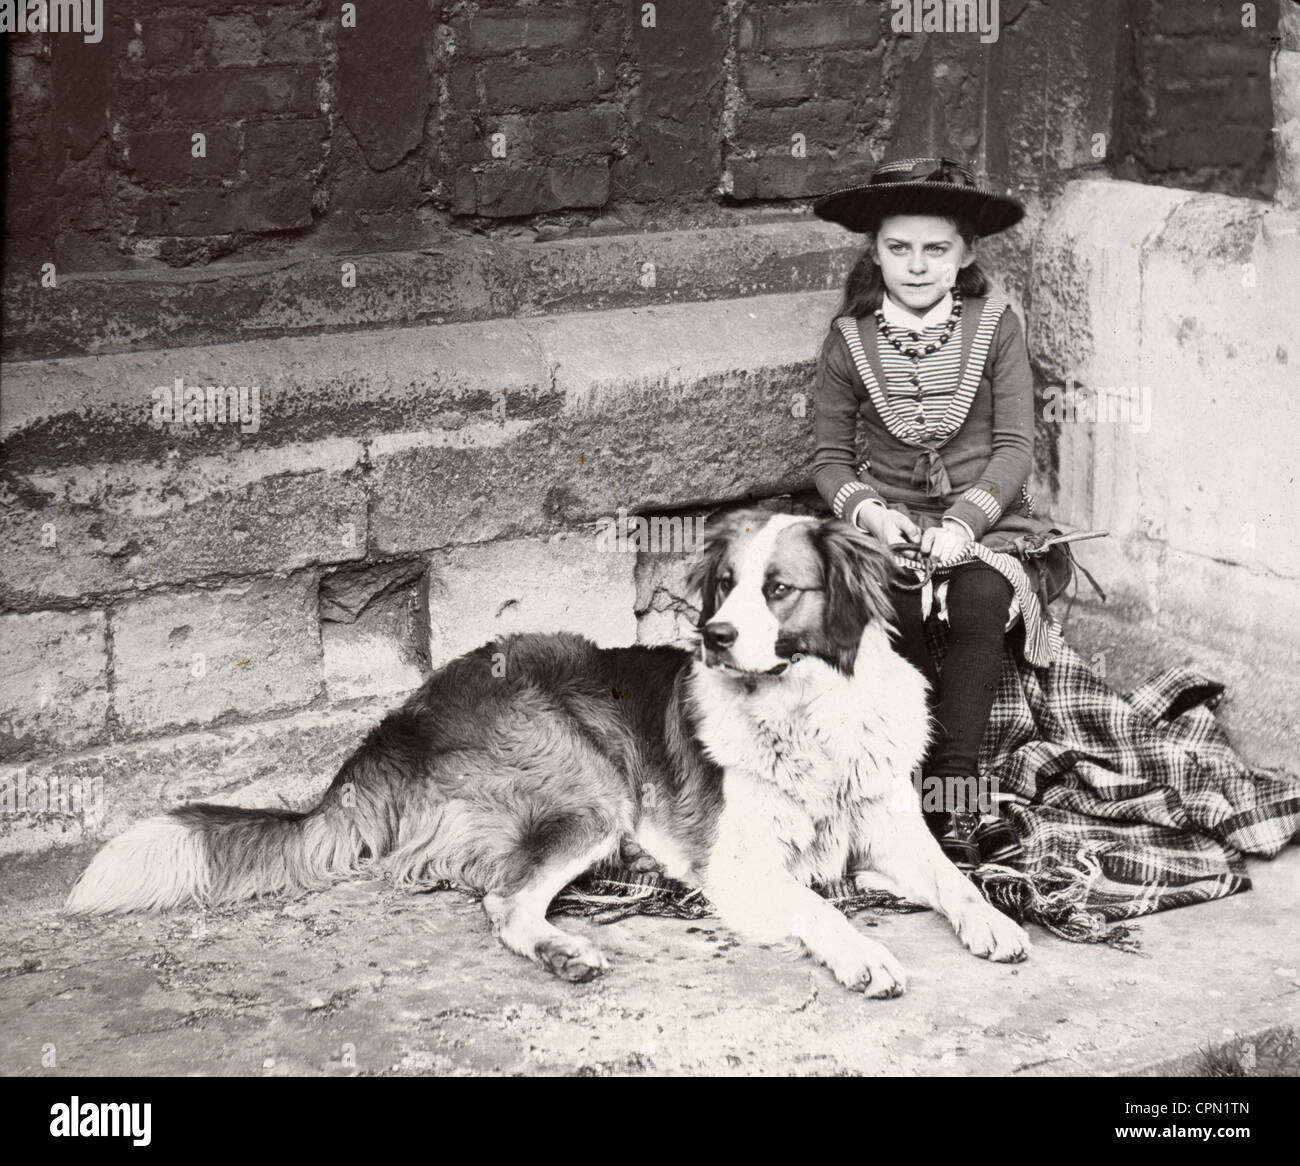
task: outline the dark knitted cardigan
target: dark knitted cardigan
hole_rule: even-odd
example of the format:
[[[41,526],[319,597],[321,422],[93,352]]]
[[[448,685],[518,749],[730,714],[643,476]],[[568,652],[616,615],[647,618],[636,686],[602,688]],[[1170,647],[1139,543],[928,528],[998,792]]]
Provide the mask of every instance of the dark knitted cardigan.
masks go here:
[[[931,448],[902,438],[888,427],[858,372],[848,342],[838,327],[832,327],[821,348],[814,393],[815,427],[814,481],[821,495],[839,517],[852,517],[859,503],[875,497],[909,513],[923,528],[950,516],[965,522],[979,542],[999,550],[1015,535],[1043,530],[1050,524],[1033,516],[1021,493],[1032,467],[1034,428],[1032,377],[1022,328],[1013,311],[993,299],[990,310],[1002,309],[985,356],[977,389],[957,430]],[[962,319],[962,378],[966,376],[980,321],[990,300],[984,297],[966,297]],[[883,394],[886,379],[878,357],[876,319],[872,315],[857,320],[864,353]]]

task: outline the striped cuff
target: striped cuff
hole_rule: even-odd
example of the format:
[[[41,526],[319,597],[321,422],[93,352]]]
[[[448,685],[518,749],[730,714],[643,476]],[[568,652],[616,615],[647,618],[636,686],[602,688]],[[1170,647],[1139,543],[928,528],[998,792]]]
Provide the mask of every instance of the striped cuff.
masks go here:
[[[850,480],[838,489],[831,503],[831,509],[836,518],[845,518],[846,512],[852,513],[859,502],[872,498],[879,498],[878,492],[858,480]]]
[[[1001,517],[1002,509],[993,493],[978,486],[974,486],[963,492],[949,507],[944,516],[961,522],[970,530],[972,542],[978,542],[997,521]]]
[[[961,498],[978,507],[987,517],[990,526],[996,523],[1002,514],[1002,508],[993,494],[977,486],[973,486],[962,493]]]

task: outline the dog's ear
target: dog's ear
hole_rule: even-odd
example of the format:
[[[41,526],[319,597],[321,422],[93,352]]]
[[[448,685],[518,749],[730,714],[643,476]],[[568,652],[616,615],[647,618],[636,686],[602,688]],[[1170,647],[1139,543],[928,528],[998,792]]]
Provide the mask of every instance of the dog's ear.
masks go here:
[[[741,534],[759,527],[771,517],[766,513],[750,510],[742,510],[708,516],[705,521],[703,542],[688,570],[687,578],[688,592],[698,594],[700,598],[700,617],[698,623],[701,627],[712,618],[718,607],[717,582],[729,549]]]
[[[832,650],[833,661],[842,672],[851,675],[862,634],[869,622],[876,621],[887,627],[894,622],[894,609],[888,585],[896,572],[893,557],[873,536],[839,519],[826,519],[816,533],[815,542],[821,554],[824,574],[825,602],[824,629]]]

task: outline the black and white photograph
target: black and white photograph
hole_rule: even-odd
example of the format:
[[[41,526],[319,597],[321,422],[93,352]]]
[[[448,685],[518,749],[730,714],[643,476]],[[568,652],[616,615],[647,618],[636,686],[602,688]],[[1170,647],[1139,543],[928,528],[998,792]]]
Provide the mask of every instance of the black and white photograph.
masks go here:
[[[939,1111],[1077,1147],[1251,1140],[1283,1117],[1273,1084],[1300,1069],[1300,0],[0,0],[5,80],[0,432],[0,1075],[37,1092],[11,1110],[34,1147],[192,1149],[199,1123],[280,1097],[260,1079],[296,1078],[294,1111],[361,1087],[305,1084],[324,1077],[855,1077],[935,1080],[897,1090],[897,1113],[923,1138]],[[976,1080],[1074,1079],[1012,1095]]]

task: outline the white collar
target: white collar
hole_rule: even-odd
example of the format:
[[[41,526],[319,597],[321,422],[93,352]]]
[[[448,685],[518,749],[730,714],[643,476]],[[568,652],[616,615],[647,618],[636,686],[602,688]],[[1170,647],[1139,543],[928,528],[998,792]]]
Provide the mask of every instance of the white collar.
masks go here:
[[[944,297],[922,316],[897,303],[885,292],[882,302],[882,312],[888,323],[912,330],[918,331],[942,322],[947,319],[953,308],[953,297],[950,290]]]

